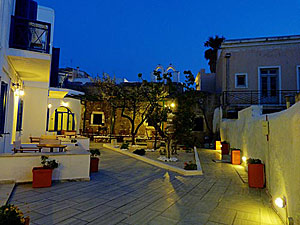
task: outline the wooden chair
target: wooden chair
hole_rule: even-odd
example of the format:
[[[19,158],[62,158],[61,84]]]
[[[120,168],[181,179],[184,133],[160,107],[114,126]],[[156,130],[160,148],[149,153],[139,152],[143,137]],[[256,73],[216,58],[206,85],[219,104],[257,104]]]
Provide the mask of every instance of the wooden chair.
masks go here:
[[[55,139],[40,139],[39,145],[40,144],[59,144],[57,145],[61,144],[61,140]]]
[[[21,145],[21,141],[14,141],[13,144],[14,148],[11,150],[15,152],[13,153],[22,152],[20,153],[27,152],[38,152],[40,151],[39,148],[35,147],[22,147]]]

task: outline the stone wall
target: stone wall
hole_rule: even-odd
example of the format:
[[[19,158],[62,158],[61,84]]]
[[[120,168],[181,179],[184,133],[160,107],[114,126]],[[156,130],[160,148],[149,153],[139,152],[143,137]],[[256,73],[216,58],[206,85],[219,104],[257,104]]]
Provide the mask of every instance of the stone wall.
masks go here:
[[[231,147],[240,148],[242,151],[242,155],[248,158],[259,158],[264,162],[266,175],[266,186],[273,199],[274,208],[278,211],[279,215],[285,220],[286,216],[293,217],[295,224],[300,224],[300,151],[300,103],[297,103],[290,108],[284,111],[267,115],[262,115],[262,107],[258,106],[253,106],[239,112],[237,120],[223,120],[221,123],[221,137],[223,141],[228,141]],[[288,215],[286,215],[286,209],[277,208],[274,204],[274,199],[285,196],[287,203],[287,211]],[[267,134],[270,137],[267,139]]]
[[[87,101],[86,103],[85,112],[82,113],[82,121],[84,121],[84,114],[85,116],[85,130],[93,130],[93,132],[98,132],[99,129],[101,134],[110,134],[111,124],[112,113],[112,109],[107,101]],[[114,134],[130,135],[131,131],[131,125],[129,120],[125,118],[121,117],[121,109],[117,109],[116,111],[115,122]],[[105,122],[103,126],[97,125],[91,125],[91,116],[93,111],[104,112]],[[137,134],[142,136],[146,135],[146,124],[143,124],[140,128]],[[106,132],[100,130],[104,128],[108,129],[107,130]],[[136,124],[138,124],[140,120],[138,117]],[[82,125],[82,130],[83,128],[83,123]]]

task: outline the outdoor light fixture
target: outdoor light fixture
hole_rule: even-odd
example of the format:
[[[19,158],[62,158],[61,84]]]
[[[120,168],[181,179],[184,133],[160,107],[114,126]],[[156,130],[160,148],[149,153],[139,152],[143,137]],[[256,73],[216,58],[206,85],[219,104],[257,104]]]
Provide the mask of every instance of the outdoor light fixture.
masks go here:
[[[243,156],[242,159],[243,162],[246,162],[247,160],[246,156]]]
[[[63,105],[61,106],[68,107],[68,103],[64,102],[60,103]]]
[[[24,91],[19,89],[16,89],[15,92],[16,96],[23,96],[24,95]]]
[[[171,103],[171,107],[174,108],[175,107],[175,103]]]
[[[280,208],[284,208],[286,205],[286,201],[284,197],[280,198],[282,197],[279,197],[275,199],[275,205]]]
[[[49,110],[52,106],[52,104],[48,104],[48,105]]]

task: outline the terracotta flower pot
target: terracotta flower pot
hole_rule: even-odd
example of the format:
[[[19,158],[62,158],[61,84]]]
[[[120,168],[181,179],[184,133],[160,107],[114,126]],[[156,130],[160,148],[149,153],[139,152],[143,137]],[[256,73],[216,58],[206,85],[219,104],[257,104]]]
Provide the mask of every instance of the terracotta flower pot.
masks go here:
[[[32,187],[35,188],[47,187],[51,187],[52,183],[52,175],[53,169],[51,169],[40,167],[34,167],[32,170],[33,176],[33,180]]]
[[[259,188],[263,188],[264,186],[264,180],[265,182],[264,175],[264,164],[248,164],[248,181],[249,187]]]
[[[229,143],[223,142],[222,143],[222,148],[221,146],[222,154],[223,155],[229,155]]]
[[[231,152],[231,161],[233,165],[240,165],[241,161],[240,152],[241,151],[237,149],[233,149]]]
[[[95,157],[91,157],[90,162],[90,170],[91,174],[93,172],[98,172],[99,158]]]
[[[31,218],[27,217],[25,219],[25,225],[29,225],[30,223],[30,219]]]

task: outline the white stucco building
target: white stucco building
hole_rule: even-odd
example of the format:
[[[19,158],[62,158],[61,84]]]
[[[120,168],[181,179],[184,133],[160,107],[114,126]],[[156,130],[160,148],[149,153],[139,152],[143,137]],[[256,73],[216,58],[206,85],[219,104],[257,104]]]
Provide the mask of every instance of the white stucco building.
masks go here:
[[[64,98],[73,91],[68,90],[54,89],[49,89],[49,84],[52,54],[54,26],[54,10],[37,5],[37,3],[31,0],[24,1],[14,0],[0,0],[0,26],[1,30],[0,35],[0,153],[6,153],[11,152],[13,141],[20,140],[24,143],[29,142],[29,136],[40,136],[48,132],[51,125],[51,118],[56,109],[65,109],[73,115],[72,121],[64,120],[64,115],[61,111],[61,118],[55,122],[60,124],[60,129],[64,129],[63,124],[70,123],[66,129],[78,131],[79,127],[80,113],[80,100]],[[82,94],[77,92],[72,95]],[[57,124],[54,125],[58,128]]]

